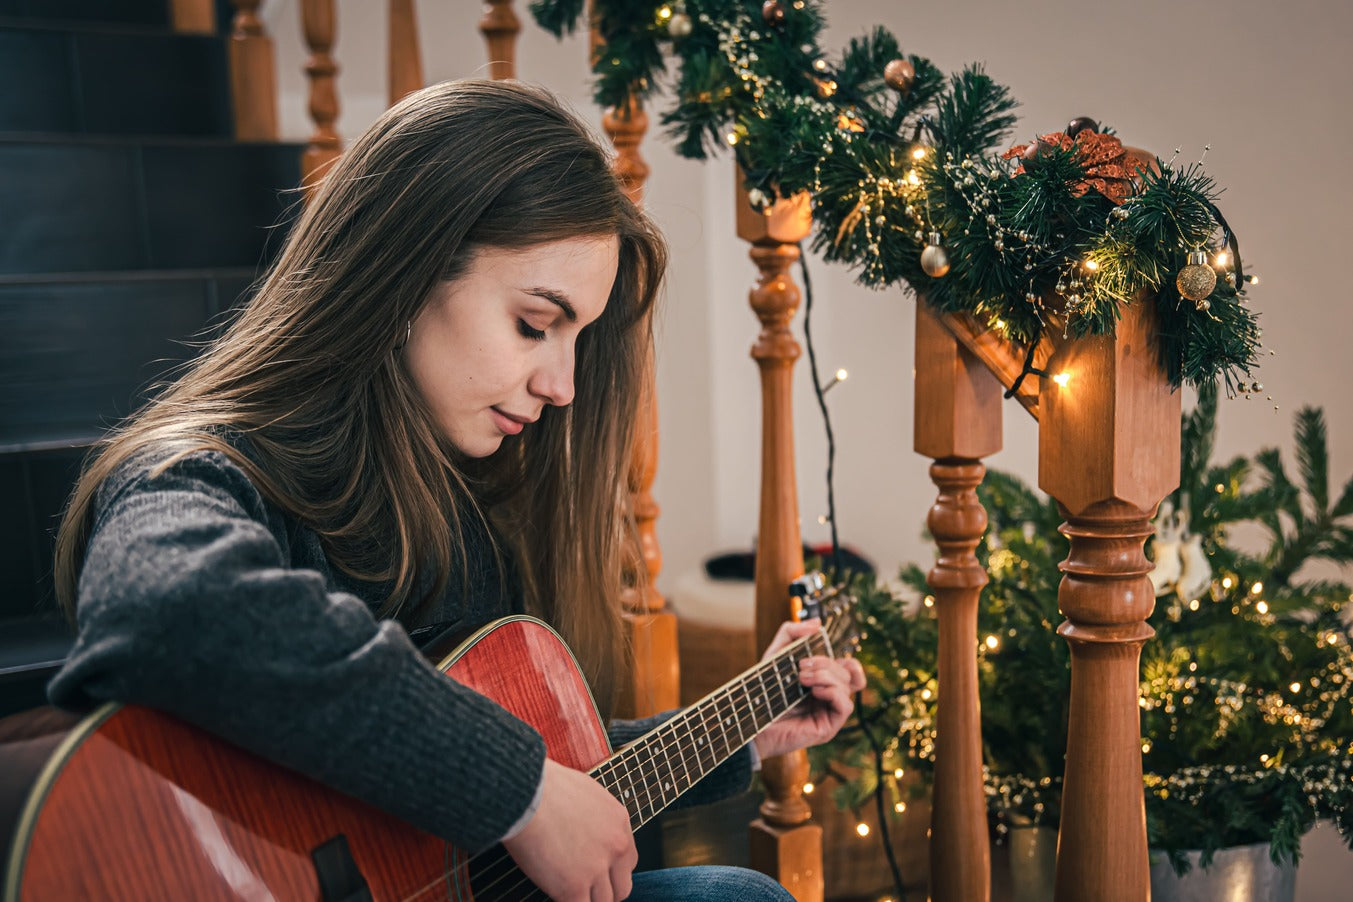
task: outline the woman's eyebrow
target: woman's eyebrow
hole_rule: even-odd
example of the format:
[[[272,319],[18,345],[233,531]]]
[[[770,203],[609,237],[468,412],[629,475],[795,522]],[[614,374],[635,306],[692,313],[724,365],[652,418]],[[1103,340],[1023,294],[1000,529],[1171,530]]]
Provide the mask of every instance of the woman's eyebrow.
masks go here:
[[[523,289],[525,293],[548,300],[560,307],[569,322],[576,322],[578,317],[575,309],[565,294],[555,290],[541,287]]]

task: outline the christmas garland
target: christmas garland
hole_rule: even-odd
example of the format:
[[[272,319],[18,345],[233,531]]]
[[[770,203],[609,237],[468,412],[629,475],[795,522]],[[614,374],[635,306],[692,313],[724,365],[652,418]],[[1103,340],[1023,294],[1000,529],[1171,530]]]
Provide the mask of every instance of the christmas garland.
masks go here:
[[[1256,365],[1260,333],[1245,300],[1246,285],[1235,237],[1215,204],[1218,190],[1199,164],[1164,161],[1127,148],[1084,118],[1026,145],[997,153],[1014,120],[1011,94],[975,65],[947,79],[924,57],[902,54],[895,36],[879,27],[832,59],[820,49],[821,3],[802,0],[594,0],[592,16],[599,38],[594,65],[596,102],[623,108],[628,98],[653,95],[671,58],[676,62],[675,101],[661,118],[681,155],[702,160],[720,146],[732,146],[754,206],[809,191],[816,225],[813,249],[858,271],[859,281],[872,287],[909,286],[941,312],[967,312],[1012,341],[1030,347],[1053,328],[1070,337],[1112,334],[1124,306],[1149,293],[1158,300],[1159,359],[1171,383],[1201,385],[1223,378],[1229,392],[1260,390],[1247,379]],[[559,36],[576,28],[584,0],[538,0],[530,7],[539,24]]]

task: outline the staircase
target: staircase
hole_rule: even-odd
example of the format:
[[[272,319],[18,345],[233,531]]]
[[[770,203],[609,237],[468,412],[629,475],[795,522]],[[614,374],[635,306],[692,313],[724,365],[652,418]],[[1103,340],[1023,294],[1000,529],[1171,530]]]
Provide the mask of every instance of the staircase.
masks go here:
[[[231,3],[217,0],[217,35],[175,34],[166,0],[0,0],[0,716],[42,703],[44,686],[70,646],[69,632],[55,607],[51,573],[55,530],[86,449],[110,425],[135,409],[174,365],[186,359],[244,298],[262,267],[276,250],[300,195],[285,192],[300,184],[300,145],[235,142],[225,39]]]

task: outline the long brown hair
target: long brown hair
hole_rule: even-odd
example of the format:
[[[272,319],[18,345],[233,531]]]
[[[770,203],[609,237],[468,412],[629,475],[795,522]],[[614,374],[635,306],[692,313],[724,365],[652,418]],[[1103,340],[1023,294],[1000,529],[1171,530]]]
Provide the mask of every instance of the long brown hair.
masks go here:
[[[582,124],[545,91],[510,82],[460,81],[429,87],[394,106],[352,144],[319,186],[255,295],[221,337],[154,400],[97,444],[70,501],[58,536],[55,572],[58,600],[72,613],[98,487],[113,471],[144,451],[171,451],[161,468],[198,449],[219,450],[241,466],[267,499],[317,532],[333,565],[359,579],[387,587],[380,612],[389,616],[440,596],[465,553],[460,520],[486,509],[520,568],[528,610],[550,621],[575,650],[604,710],[614,698],[614,671],[623,662],[619,602],[627,508],[624,488],[644,359],[651,338],[650,313],[666,264],[666,245],[648,220],[623,194],[604,152]],[[546,408],[539,421],[482,463],[464,460],[440,432],[399,361],[397,348],[436,284],[461,274],[478,247],[519,248],[564,238],[615,235],[620,241],[618,274],[604,312],[577,339],[574,400],[568,408]],[[247,456],[222,436],[245,435],[252,452]]]

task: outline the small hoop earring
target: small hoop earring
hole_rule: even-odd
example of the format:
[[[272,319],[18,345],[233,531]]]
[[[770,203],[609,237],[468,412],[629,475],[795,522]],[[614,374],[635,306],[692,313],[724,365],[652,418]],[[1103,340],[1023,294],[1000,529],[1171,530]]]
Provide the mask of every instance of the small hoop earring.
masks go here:
[[[394,350],[397,351],[401,351],[408,343],[411,337],[411,319],[406,322],[406,333],[402,341],[395,345]]]

